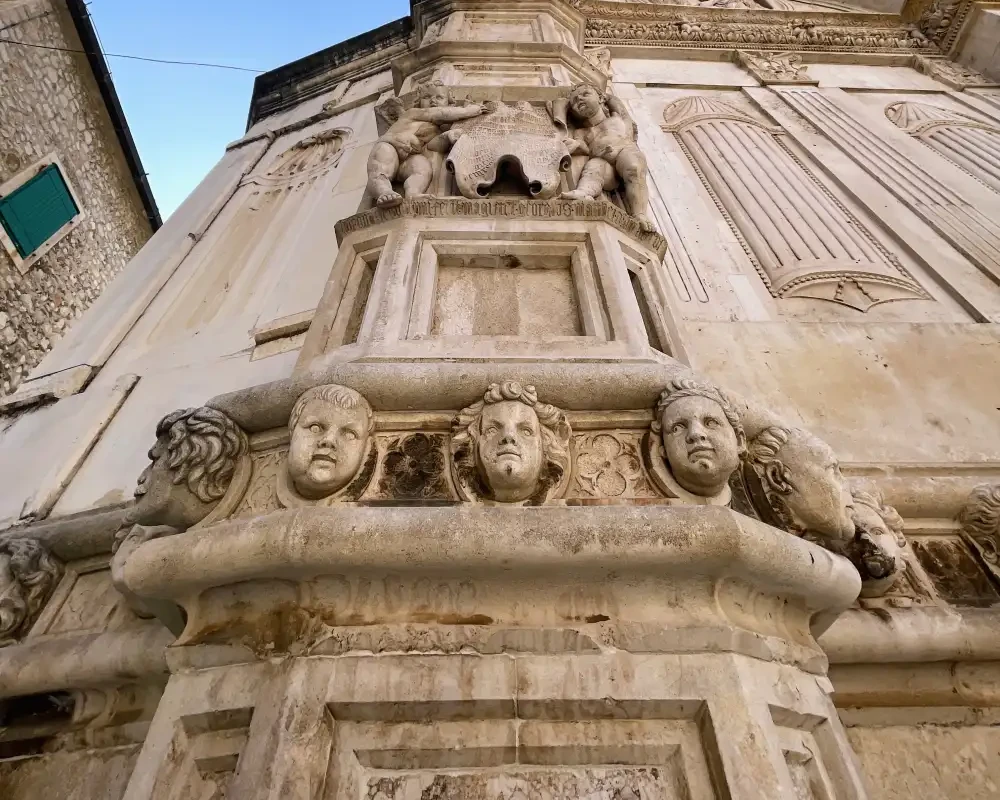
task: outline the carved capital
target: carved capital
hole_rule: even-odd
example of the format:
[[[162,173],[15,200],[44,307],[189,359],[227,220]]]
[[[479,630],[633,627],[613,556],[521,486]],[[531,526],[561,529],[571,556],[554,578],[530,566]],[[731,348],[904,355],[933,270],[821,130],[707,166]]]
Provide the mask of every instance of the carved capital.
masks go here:
[[[0,537],[0,647],[11,644],[26,633],[49,597],[63,573],[63,566],[38,540],[13,536]]]
[[[800,55],[788,52],[782,53],[761,52],[736,50],[736,62],[745,69],[756,79],[765,85],[778,84],[818,85],[818,81],[812,79],[808,74]]]

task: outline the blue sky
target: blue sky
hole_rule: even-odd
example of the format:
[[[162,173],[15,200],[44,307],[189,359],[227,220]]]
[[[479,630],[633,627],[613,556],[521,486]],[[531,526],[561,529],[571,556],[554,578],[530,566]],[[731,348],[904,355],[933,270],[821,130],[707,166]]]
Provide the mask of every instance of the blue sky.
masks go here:
[[[269,70],[409,14],[409,0],[290,0],[172,0],[168,3],[139,0],[94,0],[88,5],[105,51],[158,58],[219,63],[264,70]],[[112,58],[107,59],[132,132],[164,220],[222,156],[226,144],[244,133],[254,77],[252,73],[151,63]]]

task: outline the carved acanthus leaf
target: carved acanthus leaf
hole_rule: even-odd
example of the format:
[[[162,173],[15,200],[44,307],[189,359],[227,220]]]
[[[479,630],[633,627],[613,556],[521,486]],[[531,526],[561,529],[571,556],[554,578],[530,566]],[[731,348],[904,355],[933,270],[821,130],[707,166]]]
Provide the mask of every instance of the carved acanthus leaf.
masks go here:
[[[919,71],[955,89],[960,90],[970,87],[995,87],[1000,85],[997,81],[991,80],[981,73],[969,67],[944,58],[930,58],[917,55],[914,59],[914,67]]]
[[[799,55],[787,52],[783,53],[754,52],[740,50],[736,54],[738,63],[746,69],[755,78],[763,84],[818,84],[809,75]]]

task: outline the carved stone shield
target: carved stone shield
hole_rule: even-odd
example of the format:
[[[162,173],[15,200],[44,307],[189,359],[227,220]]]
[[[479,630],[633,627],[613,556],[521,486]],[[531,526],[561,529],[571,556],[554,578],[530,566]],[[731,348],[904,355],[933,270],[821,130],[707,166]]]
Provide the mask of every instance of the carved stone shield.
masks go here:
[[[452,129],[461,133],[446,162],[447,169],[454,174],[459,191],[467,198],[487,197],[497,179],[501,164],[506,163],[516,168],[524,178],[531,197],[548,200],[560,191],[561,173],[570,169],[571,157],[563,141],[564,133],[558,128],[546,111],[522,102],[513,107],[500,102],[491,113],[455,125]]]

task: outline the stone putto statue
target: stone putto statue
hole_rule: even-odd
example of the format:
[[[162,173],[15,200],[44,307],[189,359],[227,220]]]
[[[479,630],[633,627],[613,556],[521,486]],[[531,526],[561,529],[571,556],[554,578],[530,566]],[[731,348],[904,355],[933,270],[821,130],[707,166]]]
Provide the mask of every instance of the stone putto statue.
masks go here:
[[[455,484],[465,500],[491,500],[503,503],[526,503],[536,506],[557,493],[569,472],[569,445],[571,430],[565,413],[552,405],[539,402],[535,389],[513,381],[490,385],[482,400],[458,413],[453,425],[452,449]]]
[[[730,500],[729,479],[739,467],[747,446],[745,433],[737,412],[725,394],[715,386],[685,378],[673,380],[661,394],[657,404],[651,430],[649,454],[653,477],[669,495],[679,495],[676,484],[683,490],[713,503],[724,504]],[[664,465],[670,474],[664,476]]]
[[[37,616],[62,574],[62,566],[39,541],[29,538],[7,537],[0,539],[0,647],[14,643],[20,634],[26,633],[28,627]]]
[[[433,81],[419,87],[417,106],[406,110],[398,98],[391,98],[376,110],[391,126],[373,147],[368,162],[368,190],[375,205],[381,208],[389,208],[399,205],[403,200],[426,196],[433,176],[433,166],[425,151],[448,152],[456,139],[445,128],[452,123],[472,118],[483,114],[484,106],[477,104],[458,106],[453,104],[448,88],[439,81]],[[403,182],[403,194],[398,193],[392,186],[393,181]]]
[[[334,495],[349,486],[363,469],[370,435],[374,426],[374,413],[368,401],[356,391],[345,386],[331,384],[310,389],[300,396],[292,410],[289,421],[290,443],[287,460],[287,473],[295,493],[306,500],[315,501]]]
[[[637,129],[622,101],[610,94],[604,95],[591,84],[579,84],[571,90],[568,100],[553,105],[553,117],[558,124],[567,125],[567,106],[570,120],[576,127],[575,134],[565,140],[569,153],[589,156],[575,190],[562,194],[563,198],[573,200],[598,199],[606,191],[617,189],[619,178],[623,184],[629,211],[638,222],[642,231],[653,232],[655,227],[647,215],[649,197],[646,160],[637,143]]]

